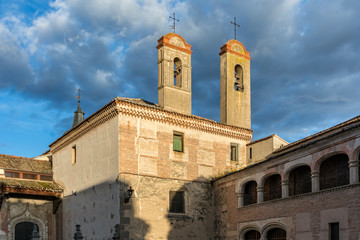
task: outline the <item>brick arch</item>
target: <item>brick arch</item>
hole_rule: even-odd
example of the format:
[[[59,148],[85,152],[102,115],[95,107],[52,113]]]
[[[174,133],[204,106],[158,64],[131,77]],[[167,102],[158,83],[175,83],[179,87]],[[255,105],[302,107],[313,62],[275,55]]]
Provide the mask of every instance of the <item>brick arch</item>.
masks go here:
[[[343,154],[347,155],[350,160],[348,152],[342,151],[333,151],[335,152],[328,153],[312,161],[313,168],[312,171],[315,172],[319,172],[321,164],[326,160],[331,157],[335,155],[342,154]]]
[[[44,222],[40,219],[34,216],[27,210],[19,216],[16,217],[11,220],[9,226],[8,230],[9,236],[9,240],[14,240],[15,238],[15,227],[18,223],[25,222],[31,222],[37,224],[39,228],[39,233],[41,237],[41,240],[47,240],[48,238],[47,227]]]
[[[259,186],[258,180],[252,177],[250,178],[248,178],[240,183],[239,188],[240,189],[238,189],[240,193],[244,193],[245,188],[246,184],[252,181],[254,181],[258,184],[256,185]]]
[[[306,166],[308,166],[312,172],[311,166],[307,163],[299,163],[294,165],[293,165],[286,169],[284,171],[283,181],[287,181],[289,180],[289,176],[291,172],[295,169],[299,167]]]
[[[253,224],[249,225],[248,225],[244,227],[240,230],[239,237],[240,240],[245,240],[245,234],[250,231],[256,231],[260,233],[261,235],[260,229],[259,227]]]
[[[268,178],[272,176],[273,175],[280,175],[281,179],[281,181],[284,179],[283,176],[284,175],[279,172],[275,171],[272,172],[268,173],[261,177],[261,179],[258,185],[258,187],[264,187],[264,184],[267,179]]]
[[[261,233],[262,238],[260,239],[267,240],[267,235],[270,230],[277,228],[279,228],[285,231],[286,232],[286,236],[288,236],[288,231],[287,233],[286,226],[284,224],[276,222],[271,222],[267,224],[262,228]]]

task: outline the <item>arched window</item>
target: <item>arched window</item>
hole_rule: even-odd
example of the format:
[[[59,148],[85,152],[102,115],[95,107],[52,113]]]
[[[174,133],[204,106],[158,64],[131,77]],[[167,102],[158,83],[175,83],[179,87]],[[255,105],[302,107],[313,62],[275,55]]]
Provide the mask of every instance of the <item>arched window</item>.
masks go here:
[[[257,183],[255,181],[251,181],[247,183],[246,184],[244,188],[244,206],[252,204],[257,203]]]
[[[286,231],[280,228],[276,228],[269,230],[267,233],[267,239],[270,240],[286,240]]]
[[[15,240],[29,240],[31,239],[31,235],[34,227],[34,223],[30,222],[21,222],[17,224],[16,223],[15,230]],[[35,225],[37,226],[36,223]]]
[[[174,61],[174,86],[181,87],[182,87],[182,63],[180,59],[179,58],[175,58]]]
[[[338,154],[331,157],[330,157],[321,163],[320,170],[320,188],[321,190],[330,188],[349,184],[349,175],[348,160],[348,156],[345,154]]]
[[[243,79],[243,67],[242,69],[241,65],[236,65],[234,70],[234,74],[235,80],[234,89],[237,91],[242,91],[244,90]]]
[[[260,233],[258,231],[254,230],[251,230],[247,232],[246,231],[244,239],[247,240],[260,240]]]
[[[300,166],[291,171],[290,175],[289,176],[289,196],[297,195],[300,194],[311,192],[311,170],[309,166]]]
[[[264,201],[267,201],[280,198],[282,197],[281,182],[281,177],[278,173],[267,178],[264,184]]]

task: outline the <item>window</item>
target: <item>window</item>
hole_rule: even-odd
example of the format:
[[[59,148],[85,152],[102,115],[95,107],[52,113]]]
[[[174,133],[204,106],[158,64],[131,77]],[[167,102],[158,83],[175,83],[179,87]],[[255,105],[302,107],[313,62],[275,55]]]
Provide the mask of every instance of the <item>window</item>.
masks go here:
[[[275,229],[271,229],[267,234],[267,239],[270,240],[286,240],[286,231],[282,229],[278,228],[273,228]]]
[[[247,183],[246,184],[244,190],[244,203],[243,201],[244,206],[257,203],[257,183],[255,181],[251,181]]]
[[[76,162],[76,146],[75,144],[72,148],[72,164],[75,164]]]
[[[345,185],[349,184],[349,170],[348,163],[349,157],[345,154],[339,154],[332,156],[327,159],[321,163],[320,170],[320,189],[322,190],[326,189]]]
[[[5,171],[5,177],[14,178],[20,178],[20,173],[16,172],[13,172]]]
[[[339,237],[339,222],[335,222],[337,223],[330,223],[329,226],[329,233],[330,237],[329,240],[337,240],[341,239]]]
[[[267,178],[264,184],[264,201],[267,201],[277,199],[282,197],[281,178],[281,176],[277,174],[276,174]]]
[[[173,137],[173,150],[179,152],[183,152],[183,135],[182,133],[174,132]]]
[[[238,144],[235,143],[231,143],[230,146],[230,153],[231,161],[236,161],[237,163],[238,159]]]
[[[170,191],[170,213],[185,213],[185,192],[183,191]]]
[[[23,178],[25,179],[29,179],[36,180],[37,178],[37,174],[25,173],[23,173]]]
[[[246,232],[245,236],[245,240],[259,240],[260,238],[260,233],[258,231],[254,230],[249,230],[251,231]]]
[[[252,148],[250,146],[249,153],[249,158],[251,161],[252,157]]]
[[[50,175],[40,175],[40,180],[45,181],[52,181],[52,176]]]
[[[300,166],[291,171],[290,175],[289,176],[289,196],[292,196],[305,193],[311,192],[311,170],[309,166]]]

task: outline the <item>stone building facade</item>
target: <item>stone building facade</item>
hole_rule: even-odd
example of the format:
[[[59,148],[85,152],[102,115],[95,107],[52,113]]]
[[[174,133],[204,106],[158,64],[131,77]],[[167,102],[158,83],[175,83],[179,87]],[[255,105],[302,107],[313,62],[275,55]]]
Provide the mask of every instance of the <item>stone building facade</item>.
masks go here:
[[[75,232],[75,225],[80,224],[84,239],[112,239],[115,235],[115,225],[118,225],[120,239],[257,239],[314,239],[319,240],[360,239],[360,185],[359,180],[360,116],[306,138],[290,144],[275,134],[252,143],[250,89],[250,54],[240,42],[231,39],[220,49],[220,123],[191,114],[191,46],[179,34],[169,33],[158,40],[158,105],[144,100],[117,97],[93,114],[85,119],[79,103],[73,127],[50,145],[50,151],[39,159],[32,159],[0,155],[1,209],[0,238],[14,239],[17,224],[27,222],[37,226],[42,239],[72,239]],[[30,179],[25,178],[28,174],[36,176]]]
[[[236,172],[227,175],[214,181],[216,232],[216,239],[317,239],[321,240],[334,239],[360,239],[360,201],[359,164],[360,142],[360,117],[357,117],[331,128],[288,145],[276,150],[263,161]]]

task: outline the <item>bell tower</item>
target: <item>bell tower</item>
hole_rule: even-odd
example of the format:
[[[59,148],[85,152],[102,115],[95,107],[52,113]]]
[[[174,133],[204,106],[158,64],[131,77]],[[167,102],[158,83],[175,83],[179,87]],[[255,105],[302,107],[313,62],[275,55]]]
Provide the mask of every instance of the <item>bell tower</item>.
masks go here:
[[[250,59],[251,61],[250,53],[245,48],[243,44],[236,40],[229,40],[225,45],[221,47],[220,58],[220,95],[221,123],[249,129],[251,128],[251,107],[250,76]]]
[[[191,115],[191,53],[192,55],[191,47],[181,36],[175,33],[169,33],[161,37],[158,41],[157,49],[158,49],[158,104],[165,109]]]

